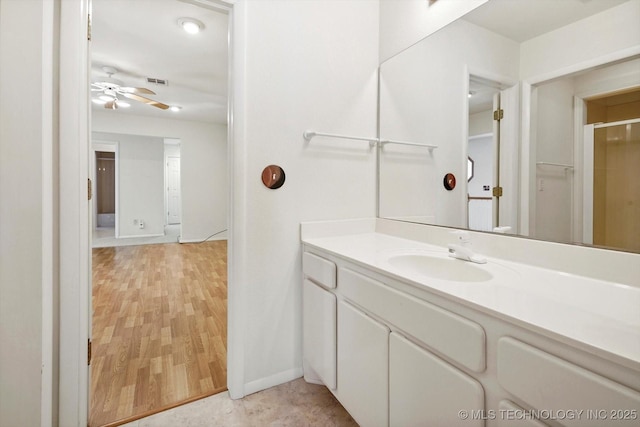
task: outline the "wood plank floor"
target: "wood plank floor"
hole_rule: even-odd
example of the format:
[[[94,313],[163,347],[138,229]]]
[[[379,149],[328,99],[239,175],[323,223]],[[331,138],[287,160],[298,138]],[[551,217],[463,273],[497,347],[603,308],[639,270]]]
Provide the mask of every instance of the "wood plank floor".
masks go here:
[[[95,427],[138,416],[226,389],[227,271],[226,264],[227,248],[226,241],[215,241],[198,244],[164,244],[93,249],[93,301],[92,350],[90,404],[90,426]]]

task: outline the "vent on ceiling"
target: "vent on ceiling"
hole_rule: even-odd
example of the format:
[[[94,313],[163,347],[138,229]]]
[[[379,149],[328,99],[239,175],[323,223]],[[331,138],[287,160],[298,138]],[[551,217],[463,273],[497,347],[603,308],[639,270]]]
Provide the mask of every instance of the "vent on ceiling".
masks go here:
[[[168,81],[164,79],[162,79],[147,77],[147,81],[148,83],[152,83],[157,85],[161,85],[168,86]]]

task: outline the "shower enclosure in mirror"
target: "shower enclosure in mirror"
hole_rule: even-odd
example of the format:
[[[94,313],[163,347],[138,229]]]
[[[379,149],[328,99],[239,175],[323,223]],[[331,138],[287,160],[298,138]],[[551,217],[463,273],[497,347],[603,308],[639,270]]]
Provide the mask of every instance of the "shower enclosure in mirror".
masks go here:
[[[604,186],[597,172],[588,173],[586,168],[584,126],[592,123],[596,129],[604,123],[640,119],[640,102],[635,94],[640,85],[640,0],[602,0],[591,2],[576,0],[490,0],[485,4],[381,64],[380,69],[379,139],[415,140],[438,145],[438,150],[430,151],[420,147],[385,145],[379,148],[379,180],[378,215],[385,218],[484,231],[494,230],[557,242],[587,244],[640,252],[637,248],[614,238],[600,239],[600,223],[619,223],[620,234],[634,235],[635,222],[620,223],[620,215],[594,220],[596,227],[588,234],[585,188]],[[616,166],[617,174],[606,176],[607,185],[614,181],[627,183],[628,190],[617,196],[593,194],[599,206],[593,209],[593,218],[600,217],[595,212],[617,212],[621,203],[631,206],[624,215],[639,219],[640,177]],[[440,183],[446,172],[464,178],[454,190],[446,191]],[[468,180],[467,169],[471,158],[475,174]],[[623,120],[615,115],[621,110],[628,111]],[[609,166],[616,155],[607,152]],[[627,142],[628,146],[636,147],[638,142]],[[636,135],[632,123],[629,135]],[[606,108],[610,117],[602,117]]]
[[[584,129],[584,154],[585,176],[583,212],[583,232],[585,242],[600,246],[624,249],[629,251],[640,252],[640,167],[640,119],[587,125]]]

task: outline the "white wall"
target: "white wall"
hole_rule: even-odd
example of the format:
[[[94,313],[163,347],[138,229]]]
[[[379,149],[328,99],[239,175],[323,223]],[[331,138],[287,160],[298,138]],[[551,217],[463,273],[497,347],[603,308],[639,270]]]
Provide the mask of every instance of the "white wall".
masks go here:
[[[555,81],[539,86],[536,90],[537,111],[532,116],[531,126],[536,128],[536,136],[532,146],[537,162],[549,162],[573,165],[573,125],[573,102],[574,88],[573,79],[569,78]],[[531,206],[535,210],[531,219],[530,232],[532,237],[553,241],[572,242],[572,192],[573,172],[560,167],[537,165],[535,169],[535,202]]]
[[[150,235],[163,235],[165,222],[164,193],[164,138],[101,132],[93,132],[92,139],[97,140],[118,141],[117,161],[118,187],[117,201],[118,211],[119,237],[128,237]],[[144,229],[139,227],[140,222],[144,222]]]
[[[56,129],[54,123],[54,44],[55,36],[53,2],[0,1],[0,184],[0,426],[34,426],[50,424],[55,417],[54,389],[56,385],[57,360],[54,356],[54,340],[57,329],[57,319],[53,304],[58,292],[57,268],[54,264],[57,242],[54,226],[56,205],[54,199],[57,177],[53,154],[57,147]]]
[[[228,385],[232,396],[239,396],[302,376],[301,258],[299,225],[302,221],[345,218],[370,217],[375,215],[375,153],[366,142],[319,138],[306,143],[302,136],[304,129],[364,136],[375,135],[378,52],[378,1],[275,0],[271,1],[240,1],[236,4],[234,25],[236,29],[235,98],[234,195],[232,241],[232,284],[229,290],[230,317],[229,369],[244,371],[244,379]],[[279,164],[286,172],[286,181],[280,189],[270,190],[261,183],[261,172],[268,164]]]
[[[431,218],[434,224],[458,227],[466,227],[467,198],[465,180],[466,173],[467,127],[462,124],[467,123],[468,81],[470,72],[499,76],[504,80],[518,81],[519,44],[466,21],[457,21],[381,65],[380,94],[380,138],[419,142],[438,145],[431,155],[423,148],[386,145],[381,154],[380,199],[380,216],[387,218]],[[457,187],[449,192],[442,186],[445,173],[453,173],[457,178]],[[467,40],[475,40],[472,45]]]
[[[435,3],[425,0],[380,0],[380,30],[379,34],[380,56],[381,62],[386,60],[472,10],[485,3],[488,0],[440,0]]]
[[[535,79],[537,83],[548,78],[594,66],[598,62],[603,63],[640,53],[640,26],[637,21],[640,17],[640,1],[631,0],[618,6],[606,10],[600,13],[522,43],[521,48],[521,80]]]
[[[222,125],[171,119],[162,119],[140,116],[135,116],[98,111],[92,114],[92,128],[94,132],[111,132],[124,134],[176,138],[181,140],[181,165],[182,209],[181,241],[186,242],[203,240],[212,234],[227,229],[228,196],[229,192],[227,158],[227,127]],[[225,237],[224,233],[217,238]]]
[[[492,109],[488,109],[474,114],[469,114],[469,136],[473,136],[491,133],[493,132],[493,113]]]
[[[586,73],[581,73],[573,77],[576,95],[582,97],[591,97],[597,94],[603,94],[640,86],[640,58],[633,59],[594,69]]]

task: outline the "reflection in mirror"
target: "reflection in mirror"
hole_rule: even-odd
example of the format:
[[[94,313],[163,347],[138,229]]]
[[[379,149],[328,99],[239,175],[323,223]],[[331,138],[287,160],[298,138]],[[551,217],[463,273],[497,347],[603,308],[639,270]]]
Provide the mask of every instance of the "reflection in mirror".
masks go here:
[[[597,107],[586,108],[589,101],[640,87],[640,35],[636,27],[640,17],[640,2],[636,0],[602,0],[597,2],[532,0],[490,0],[482,6],[383,63],[380,68],[380,138],[435,143],[440,148],[433,152],[409,146],[386,145],[379,150],[379,217],[485,231],[509,229],[511,233],[558,242],[602,245],[627,250],[640,251],[626,245],[598,240],[596,230],[587,231],[587,220],[598,217],[593,207],[591,217],[584,207],[588,183],[584,182],[583,135],[587,114],[592,115]],[[474,179],[462,180],[454,190],[446,191],[441,184],[441,177],[448,172],[467,177],[467,160],[474,158]],[[624,175],[606,179],[637,183],[639,179]],[[473,99],[481,89],[487,92],[482,103]],[[629,198],[626,204],[636,205],[635,218],[639,217],[637,199]],[[611,198],[594,194],[596,200]]]
[[[589,244],[631,251],[640,252],[640,175],[637,166],[640,159],[640,140],[638,132],[640,117],[640,81],[629,87],[629,76],[636,75],[640,80],[640,59],[632,59],[534,86],[532,92],[530,158],[534,160],[530,192],[530,232],[533,237],[549,240]]]
[[[594,244],[640,252],[640,167],[640,119],[635,119],[619,124],[602,124],[593,130],[593,175],[594,181],[592,197],[593,214],[591,226]]]
[[[468,113],[468,140],[467,153],[477,158],[479,174],[482,180],[469,185],[467,191],[468,195],[467,216],[469,229],[480,231],[491,231],[501,223],[500,214],[506,215],[509,200],[492,196],[493,191],[499,192],[501,188],[501,182],[508,181],[509,174],[515,175],[517,170],[506,167],[500,170],[500,161],[501,145],[503,152],[508,151],[517,152],[517,135],[513,133],[517,126],[506,126],[507,123],[513,123],[517,115],[507,107],[516,105],[517,94],[515,85],[510,89],[509,84],[485,79],[479,76],[470,75],[469,80]],[[514,102],[508,104],[509,97],[514,97]],[[515,205],[515,199],[510,196],[510,202]],[[518,206],[511,206],[511,210],[515,212]],[[504,113],[507,109],[506,120]]]
[[[493,200],[490,189],[492,187],[494,166],[493,133],[472,136],[469,138],[468,151],[469,156],[474,159],[474,168],[473,181],[469,179],[468,188],[468,228],[481,231],[491,231],[493,227]]]

